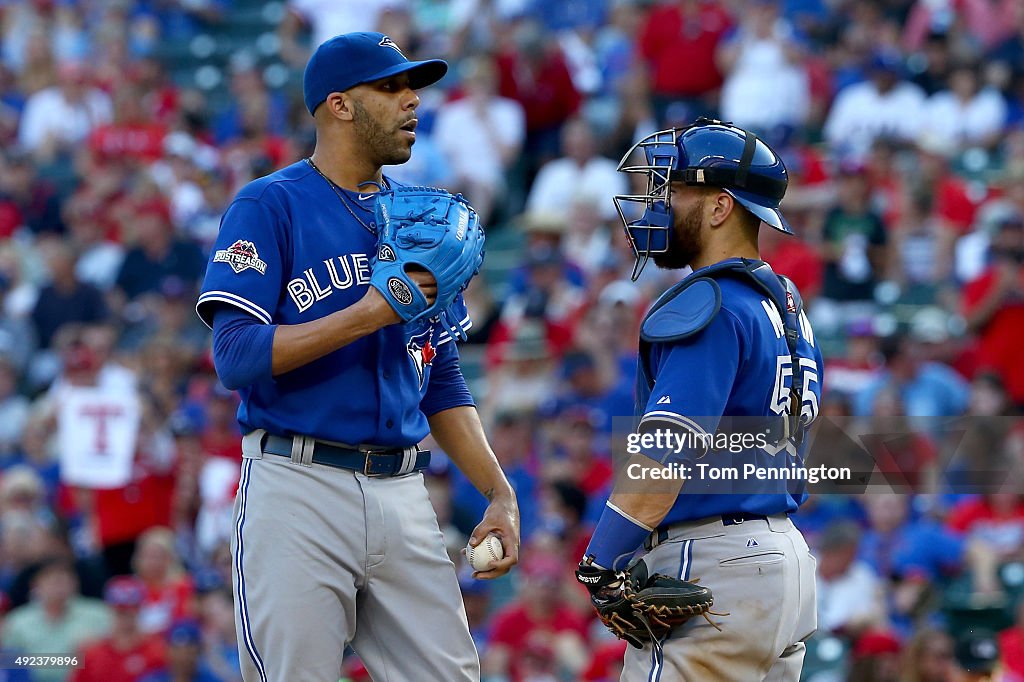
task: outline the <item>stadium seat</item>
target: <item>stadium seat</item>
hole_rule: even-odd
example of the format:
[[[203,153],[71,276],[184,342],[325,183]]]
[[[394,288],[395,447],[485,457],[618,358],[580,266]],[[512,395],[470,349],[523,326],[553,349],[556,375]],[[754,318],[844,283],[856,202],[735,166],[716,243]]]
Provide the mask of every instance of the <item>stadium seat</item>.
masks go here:
[[[850,648],[849,644],[844,640],[827,633],[817,633],[805,642],[807,648],[803,671],[801,678],[802,682],[837,682],[845,678],[845,672],[847,667]]]

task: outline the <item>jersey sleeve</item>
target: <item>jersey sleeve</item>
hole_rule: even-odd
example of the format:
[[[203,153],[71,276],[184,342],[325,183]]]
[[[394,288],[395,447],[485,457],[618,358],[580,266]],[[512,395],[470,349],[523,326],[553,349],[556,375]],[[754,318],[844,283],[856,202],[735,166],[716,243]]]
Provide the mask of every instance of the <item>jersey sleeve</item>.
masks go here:
[[[212,328],[213,311],[219,305],[227,304],[246,312],[265,324],[271,324],[284,282],[284,250],[279,236],[278,221],[271,206],[263,201],[252,198],[235,199],[222,218],[220,231],[209,259],[206,274],[196,308],[198,315],[206,325]]]
[[[272,379],[272,349],[276,326],[262,324],[248,314],[235,307],[226,307],[214,312],[213,343],[212,347],[214,364],[219,378],[225,387],[231,390],[237,390],[251,386],[260,381]]]
[[[471,319],[462,293],[460,293],[446,310],[446,314],[449,324],[454,325],[457,323],[467,332],[472,328],[473,323]],[[442,318],[441,330],[438,336],[437,346],[445,344],[452,340],[453,336],[453,330],[457,336],[457,331],[446,327]]]
[[[738,371],[743,351],[741,326],[731,312],[722,309],[704,331],[693,337],[657,348],[652,356],[654,384],[641,419],[641,431],[657,423],[658,428],[669,428],[688,431],[699,436],[714,435],[727,405]]]

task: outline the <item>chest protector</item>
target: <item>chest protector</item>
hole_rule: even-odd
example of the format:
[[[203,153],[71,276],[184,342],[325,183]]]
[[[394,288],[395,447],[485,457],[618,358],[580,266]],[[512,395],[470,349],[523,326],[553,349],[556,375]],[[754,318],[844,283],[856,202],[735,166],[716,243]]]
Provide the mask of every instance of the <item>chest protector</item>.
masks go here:
[[[778,311],[783,322],[785,340],[790,354],[792,366],[789,413],[785,415],[769,416],[765,429],[772,445],[791,438],[795,444],[800,444],[804,437],[807,425],[802,423],[801,412],[803,387],[802,368],[798,352],[802,300],[796,287],[787,277],[775,274],[769,265],[763,261],[748,259],[731,259],[696,271],[690,276],[667,291],[658,299],[641,324],[639,351],[639,366],[642,380],[650,391],[656,382],[651,366],[651,351],[654,344],[675,342],[696,335],[709,325],[721,308],[721,290],[716,280],[727,278],[737,279],[764,295]]]

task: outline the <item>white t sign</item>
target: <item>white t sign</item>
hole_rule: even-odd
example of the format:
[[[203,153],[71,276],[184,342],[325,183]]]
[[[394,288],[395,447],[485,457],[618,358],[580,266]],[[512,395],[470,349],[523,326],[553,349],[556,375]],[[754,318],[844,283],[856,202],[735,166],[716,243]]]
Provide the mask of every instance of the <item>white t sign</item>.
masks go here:
[[[65,484],[93,488],[115,488],[124,486],[130,481],[140,421],[140,406],[136,395],[122,390],[105,390],[98,388],[68,387],[60,395],[59,432],[61,479]]]

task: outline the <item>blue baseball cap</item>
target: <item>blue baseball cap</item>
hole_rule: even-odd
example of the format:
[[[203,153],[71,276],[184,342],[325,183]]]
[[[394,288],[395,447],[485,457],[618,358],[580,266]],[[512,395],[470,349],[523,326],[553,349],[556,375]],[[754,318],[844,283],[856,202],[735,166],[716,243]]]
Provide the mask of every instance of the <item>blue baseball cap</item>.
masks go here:
[[[199,644],[202,640],[202,634],[200,626],[196,621],[189,619],[181,619],[174,622],[168,630],[166,634],[166,639],[169,644],[178,646]]]
[[[326,41],[317,48],[306,66],[303,79],[304,101],[310,114],[334,92],[343,92],[357,85],[408,72],[412,89],[417,89],[433,84],[442,78],[448,70],[448,64],[443,60],[409,61],[390,37],[378,32],[354,32],[340,35]]]
[[[871,55],[867,65],[867,70],[872,73],[886,73],[898,75],[903,74],[904,63],[902,57],[897,53],[891,51],[881,50]]]

